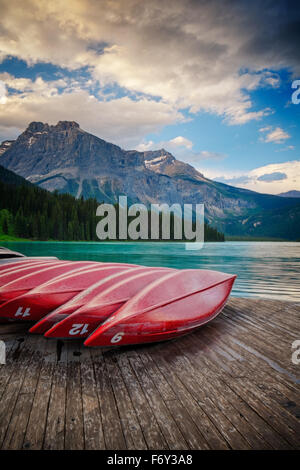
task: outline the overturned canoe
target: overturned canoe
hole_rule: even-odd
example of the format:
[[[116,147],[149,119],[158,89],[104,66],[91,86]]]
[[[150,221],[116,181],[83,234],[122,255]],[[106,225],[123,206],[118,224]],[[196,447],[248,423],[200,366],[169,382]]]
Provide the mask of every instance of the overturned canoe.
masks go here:
[[[39,285],[64,273],[64,274],[78,268],[82,268],[94,264],[90,262],[84,262],[58,261],[42,267],[38,267],[31,273],[23,276],[19,276],[16,274],[15,280],[1,286],[0,289],[0,302],[5,302],[25,293]]]
[[[15,258],[24,257],[24,255],[18,252],[10,250],[10,249],[4,247],[0,247],[0,259]]]
[[[60,305],[64,304],[75,295],[91,285],[91,284],[108,276],[113,272],[117,272],[129,269],[131,265],[117,264],[107,264],[83,262],[76,262],[69,265],[50,267],[41,274],[40,269],[31,275],[19,278],[15,283],[10,283],[4,286],[2,295],[10,298],[0,306],[0,318],[8,318],[22,320],[38,320]],[[26,283],[24,286],[24,278],[26,278]],[[11,289],[7,291],[7,286]]]
[[[16,264],[25,263],[30,263],[31,261],[35,261],[40,260],[38,261],[44,260],[48,261],[56,260],[57,262],[57,258],[54,256],[34,256],[30,257],[24,256],[25,257],[9,258],[1,258],[0,261],[0,270],[5,268],[6,266],[11,265],[11,266]]]
[[[229,296],[236,276],[215,271],[197,270],[178,270],[167,268],[155,268],[119,263],[110,263],[62,261],[52,257],[39,257],[33,258],[21,257],[0,259],[0,321],[23,320],[32,320],[38,322],[29,330],[34,333],[41,333],[50,338],[87,338],[84,344],[88,346],[113,346],[154,342],[174,338],[190,332],[214,318],[223,308]]]
[[[131,267],[124,265],[119,266],[107,266],[105,270],[104,269],[100,271],[96,277],[93,273],[84,273],[89,275],[89,277],[83,276],[83,282],[80,289],[72,292],[72,297],[69,296],[68,301],[62,302],[57,302],[57,308],[53,309],[48,315],[43,315],[40,320],[30,329],[30,333],[44,333],[56,323],[65,318],[83,305],[98,292],[105,288],[104,286],[117,282],[117,279],[123,278],[128,276],[129,271],[143,268],[139,267]],[[91,274],[93,277],[93,282],[87,283]],[[71,278],[69,282],[73,282]],[[82,288],[85,284],[86,288]]]
[[[53,260],[52,262],[46,261],[37,261],[33,263],[27,263],[20,266],[14,266],[1,271],[0,272],[0,288],[5,285],[13,281],[15,281],[19,278],[32,273],[44,267],[50,266],[58,262]]]
[[[117,269],[111,270],[110,274],[104,277],[97,282],[90,285],[87,289],[83,290],[69,301],[63,304],[55,310],[42,318],[39,322],[30,329],[30,332],[35,333],[44,333],[55,324],[59,322],[79,309],[83,306],[88,304],[95,297],[116,284],[125,279],[126,279],[135,273],[147,272],[153,268],[138,266],[132,267],[129,269],[124,269],[125,265],[121,266]]]
[[[44,319],[44,324],[50,320],[56,323],[52,328],[48,330],[45,336],[55,338],[84,338],[91,334],[98,326],[142,289],[150,283],[163,277],[172,270],[165,268],[140,268],[127,273],[122,276],[115,276],[108,281],[102,283],[102,285],[95,288],[90,289],[89,295],[82,296],[75,302],[71,303],[73,308],[79,306],[71,315],[68,306],[60,308],[57,313]],[[59,319],[65,317],[62,321]]]
[[[222,310],[231,291],[236,276],[220,272],[204,270],[184,270],[170,273],[150,284],[127,302],[111,316],[93,333],[87,339],[84,344],[88,346],[114,346],[153,342],[171,339],[192,331],[212,319]]]

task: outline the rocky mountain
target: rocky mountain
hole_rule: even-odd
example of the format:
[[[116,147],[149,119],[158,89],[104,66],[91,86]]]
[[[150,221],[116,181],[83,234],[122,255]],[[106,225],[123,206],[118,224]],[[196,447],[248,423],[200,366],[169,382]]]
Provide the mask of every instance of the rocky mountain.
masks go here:
[[[119,193],[126,194],[132,201],[155,202],[159,196],[156,191],[159,180],[166,186],[170,186],[170,177],[183,175],[191,177],[197,181],[205,181],[204,177],[191,166],[182,162],[178,162],[171,154],[163,150],[147,152],[125,151],[119,147],[94,136],[82,130],[77,123],[61,121],[56,126],[52,126],[38,122],[32,122],[16,141],[8,143],[4,142],[0,149],[2,153],[1,164],[42,187],[51,191],[56,190],[63,192],[70,192],[78,197],[82,195],[85,197],[94,196],[100,201],[115,202]],[[176,192],[175,186],[171,185],[172,193]],[[169,196],[167,203],[172,201]]]
[[[12,140],[6,140],[4,141],[0,144],[0,156],[5,152],[7,151],[10,146],[11,145],[15,142]]]
[[[249,230],[248,224],[251,216],[251,226],[255,232],[257,226],[255,216],[261,217],[264,211],[279,210],[299,204],[296,199],[256,193],[209,180],[191,166],[178,160],[170,153],[163,149],[155,151],[139,152],[135,150],[126,151],[91,134],[82,130],[76,122],[62,121],[53,126],[40,122],[32,122],[24,132],[14,141],[4,142],[0,148],[0,164],[30,181],[50,191],[68,192],[77,197],[96,197],[99,202],[116,202],[119,195],[127,195],[129,202],[158,203],[194,203],[205,203],[205,215],[209,223],[228,234],[242,234]]]

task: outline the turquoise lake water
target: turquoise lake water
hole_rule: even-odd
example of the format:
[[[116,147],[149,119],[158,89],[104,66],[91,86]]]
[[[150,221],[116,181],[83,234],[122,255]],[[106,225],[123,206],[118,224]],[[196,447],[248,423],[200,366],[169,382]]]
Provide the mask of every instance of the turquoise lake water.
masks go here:
[[[286,242],[240,242],[206,243],[200,251],[186,251],[184,243],[136,243],[132,242],[120,243],[82,242],[1,242],[0,244],[30,256],[56,256],[61,259],[123,262],[153,266],[164,266],[178,268],[196,268],[217,270],[237,274],[237,279],[234,286],[233,296],[261,297],[300,302],[300,243]]]

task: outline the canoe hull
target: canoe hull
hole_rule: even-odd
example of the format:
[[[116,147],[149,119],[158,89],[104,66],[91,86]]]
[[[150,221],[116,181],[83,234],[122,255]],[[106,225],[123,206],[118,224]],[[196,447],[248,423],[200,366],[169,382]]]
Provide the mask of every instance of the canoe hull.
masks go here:
[[[146,313],[135,314],[134,317],[117,321],[118,311],[101,326],[85,341],[84,345],[93,347],[97,346],[108,347],[125,345],[149,343],[167,340],[175,338],[191,332],[215,318],[222,310],[230,294],[235,278],[235,276],[218,285],[201,292],[193,294],[176,301],[160,307],[148,310]]]
[[[65,315],[65,318],[59,318],[59,315],[54,315],[52,319],[58,322],[45,334],[46,337],[65,338],[84,338],[90,335],[93,331],[144,287],[153,281],[161,278],[174,270],[167,268],[147,268],[143,267],[116,277],[109,282],[103,283],[101,289],[95,289],[91,290],[90,295],[81,298],[77,309],[71,315]],[[61,312],[67,313],[64,308]]]
[[[109,264],[101,266],[97,269],[92,267],[90,268],[85,264],[75,269],[76,264],[73,267],[65,270],[65,274],[58,276],[50,283],[45,283],[33,290],[25,290],[16,297],[16,291],[12,291],[12,297],[0,306],[0,317],[5,318],[9,318],[21,321],[37,321],[45,316],[58,307],[66,303],[88,286],[85,282],[91,283],[93,278],[94,281],[103,279],[115,272],[122,272],[131,269],[130,265]],[[55,283],[59,284],[59,288],[54,289]],[[10,292],[4,294],[8,297]]]
[[[102,323],[119,308],[124,304],[122,303],[118,303],[116,304],[112,304],[102,308],[100,313],[95,314],[97,315],[87,314],[84,313],[73,318],[71,317],[75,314],[66,315],[65,319],[59,318],[59,323],[51,328],[45,333],[45,337],[50,338],[70,339],[73,338],[85,338],[92,334],[98,326]]]

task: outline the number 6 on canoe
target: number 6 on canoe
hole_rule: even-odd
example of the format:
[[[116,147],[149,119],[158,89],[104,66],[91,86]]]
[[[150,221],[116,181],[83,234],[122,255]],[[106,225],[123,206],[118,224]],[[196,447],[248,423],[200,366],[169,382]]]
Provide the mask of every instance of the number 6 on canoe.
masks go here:
[[[125,333],[123,332],[118,332],[120,333],[116,333],[111,340],[111,343],[117,343],[121,341]]]

